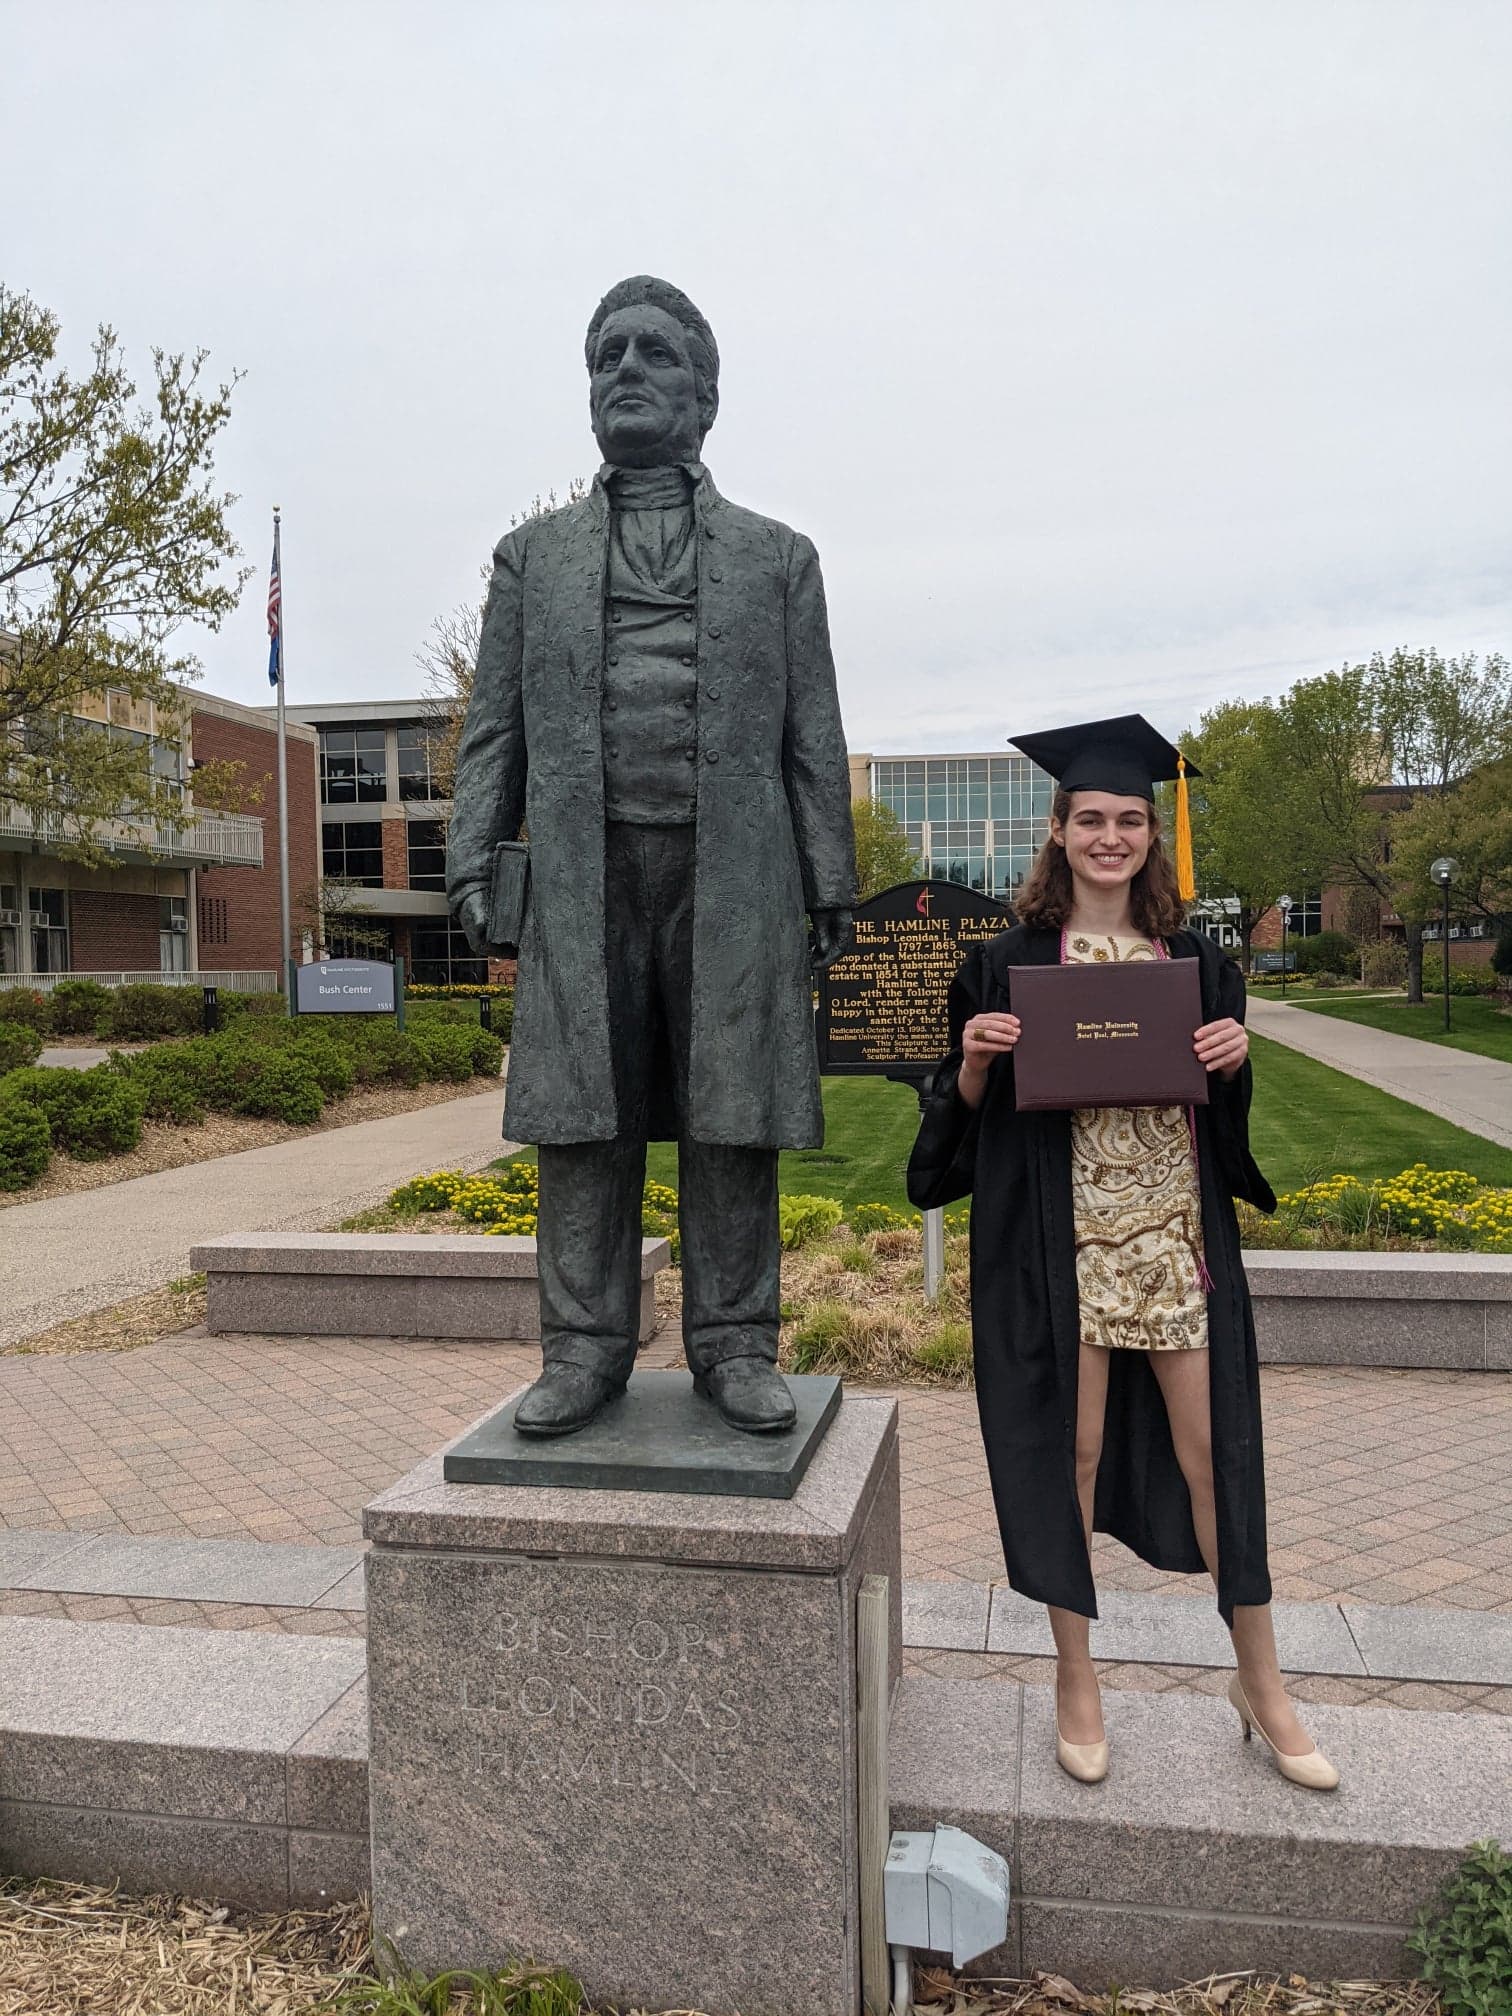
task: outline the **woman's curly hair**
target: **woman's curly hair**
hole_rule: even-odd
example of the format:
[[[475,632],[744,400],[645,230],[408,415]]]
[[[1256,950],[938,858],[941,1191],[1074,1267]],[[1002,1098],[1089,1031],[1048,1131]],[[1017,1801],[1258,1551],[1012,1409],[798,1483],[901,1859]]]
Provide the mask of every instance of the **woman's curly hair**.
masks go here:
[[[1149,809],[1151,840],[1146,862],[1130,884],[1130,907],[1136,930],[1152,939],[1168,937],[1184,926],[1186,915],[1174,868],[1163,847],[1159,814],[1153,804]],[[1074,898],[1073,881],[1065,848],[1052,838],[1047,838],[1012,905],[1018,920],[1026,925],[1062,929],[1070,919]],[[1052,804],[1051,819],[1064,829],[1071,815],[1073,794],[1058,788]]]

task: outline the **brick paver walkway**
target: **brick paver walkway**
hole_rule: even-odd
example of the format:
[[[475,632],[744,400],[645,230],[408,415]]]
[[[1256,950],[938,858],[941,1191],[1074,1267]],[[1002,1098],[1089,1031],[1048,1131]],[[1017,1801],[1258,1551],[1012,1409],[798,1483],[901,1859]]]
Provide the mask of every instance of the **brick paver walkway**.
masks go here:
[[[0,1358],[0,1526],[342,1544],[359,1539],[362,1505],[536,1369],[532,1348],[377,1340],[219,1338],[192,1332],[137,1351]],[[1279,1367],[1263,1371],[1272,1570],[1277,1597],[1512,1610],[1512,1379],[1494,1374]],[[971,1394],[910,1389],[901,1392],[904,1574],[995,1581],[1003,1574]],[[1141,1590],[1192,1585],[1147,1569],[1115,1543],[1098,1540],[1096,1566],[1103,1587]],[[675,1347],[663,1336],[646,1362],[667,1363]]]

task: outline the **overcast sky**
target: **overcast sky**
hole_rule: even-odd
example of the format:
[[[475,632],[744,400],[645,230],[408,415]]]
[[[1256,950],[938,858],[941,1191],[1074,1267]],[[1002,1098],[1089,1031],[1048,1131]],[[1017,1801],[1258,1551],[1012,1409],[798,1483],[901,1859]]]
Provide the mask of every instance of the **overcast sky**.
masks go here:
[[[593,0],[257,0],[0,0],[7,73],[0,276],[60,313],[71,359],[107,319],[143,364],[149,345],[210,349],[213,369],[245,372],[219,462],[253,578],[232,621],[201,645],[210,689],[256,705],[268,700],[263,610],[273,502],[282,504],[290,700],[396,698],[419,690],[414,657],[434,616],[470,596],[494,541],[536,493],[594,471],[581,334],[598,296],[626,273],[661,273],[699,302],[720,340],[722,412],[704,453],[724,495],[808,531],[821,550],[850,746],[877,751],[998,748],[1009,732],[1138,707],[1175,732],[1220,698],[1278,692],[1297,677],[1401,643],[1486,651],[1511,643],[1512,6],[1463,0]]]

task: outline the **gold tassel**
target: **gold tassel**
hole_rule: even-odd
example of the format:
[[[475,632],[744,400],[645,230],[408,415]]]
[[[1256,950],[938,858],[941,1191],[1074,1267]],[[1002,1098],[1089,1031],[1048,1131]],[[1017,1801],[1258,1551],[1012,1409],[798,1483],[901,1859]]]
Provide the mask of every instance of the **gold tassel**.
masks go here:
[[[1193,903],[1196,895],[1188,786],[1184,757],[1178,756],[1178,775],[1176,784],[1175,861],[1179,894],[1184,903]]]

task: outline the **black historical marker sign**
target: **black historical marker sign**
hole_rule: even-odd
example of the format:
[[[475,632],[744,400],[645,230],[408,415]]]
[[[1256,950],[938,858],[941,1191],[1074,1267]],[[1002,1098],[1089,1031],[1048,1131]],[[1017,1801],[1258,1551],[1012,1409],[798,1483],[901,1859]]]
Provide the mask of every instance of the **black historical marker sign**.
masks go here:
[[[853,949],[819,975],[818,1042],[821,1071],[827,1075],[879,1075],[922,1080],[934,1069],[948,1048],[947,1002],[949,986],[968,950],[1010,927],[1014,918],[1007,904],[951,881],[929,880],[898,885],[857,906]]]

